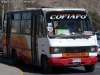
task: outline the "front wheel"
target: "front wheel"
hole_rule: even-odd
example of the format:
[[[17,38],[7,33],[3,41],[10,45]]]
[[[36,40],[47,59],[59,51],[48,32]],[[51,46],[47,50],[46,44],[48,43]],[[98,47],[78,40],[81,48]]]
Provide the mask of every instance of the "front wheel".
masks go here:
[[[43,56],[41,60],[41,66],[44,73],[48,73],[47,74],[52,72],[52,67],[48,62],[48,58],[45,56]]]
[[[88,72],[93,72],[95,69],[95,65],[86,65],[88,66],[84,66],[85,70]]]

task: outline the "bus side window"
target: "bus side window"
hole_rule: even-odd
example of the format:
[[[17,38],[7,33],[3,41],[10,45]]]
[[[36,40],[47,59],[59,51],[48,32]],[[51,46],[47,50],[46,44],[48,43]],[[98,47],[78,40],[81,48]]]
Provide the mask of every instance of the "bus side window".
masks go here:
[[[19,13],[15,13],[17,14],[12,14],[12,23],[11,32],[14,33],[20,33],[20,24],[21,14]]]
[[[20,31],[20,20],[12,20],[12,27],[11,32],[15,33],[19,33]]]
[[[27,13],[27,19],[31,19],[31,13]]]
[[[24,19],[25,21],[27,14],[28,13],[22,13],[22,19]]]
[[[26,26],[25,30],[26,28],[26,33],[29,34],[30,34],[31,28],[31,20],[27,20],[27,22],[25,28]]]
[[[24,28],[26,20],[25,22],[25,20],[21,20],[21,33],[25,33],[25,28]]]
[[[31,30],[31,13],[22,13],[21,28],[21,33],[26,34],[30,34]]]
[[[28,19],[27,24],[26,33],[29,34],[30,34],[31,30],[31,13],[27,13],[27,21]]]
[[[31,20],[21,20],[21,33],[28,34],[30,34],[31,28]]]

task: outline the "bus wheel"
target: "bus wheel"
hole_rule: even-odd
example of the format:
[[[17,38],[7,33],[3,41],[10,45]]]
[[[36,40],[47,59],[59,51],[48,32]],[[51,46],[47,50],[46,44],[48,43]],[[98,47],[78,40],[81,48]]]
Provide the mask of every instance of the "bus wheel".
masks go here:
[[[17,55],[16,51],[14,51],[12,56],[13,62],[15,65],[19,65],[22,64],[20,65],[25,64],[25,62],[21,60],[20,61],[17,57]]]
[[[48,73],[47,74],[52,72],[52,67],[48,62],[48,58],[45,56],[43,56],[41,62],[41,66],[44,73]]]
[[[95,69],[95,65],[86,65],[88,66],[84,66],[84,67],[87,73],[88,72],[93,72]]]
[[[19,64],[19,60],[18,60],[16,51],[14,51],[12,56],[13,60],[13,62],[16,66],[17,65]]]
[[[17,54],[15,50],[13,53],[12,59],[13,57],[13,63],[16,65],[21,65],[19,64],[24,65],[25,63],[25,61],[21,60],[20,61],[17,57]]]

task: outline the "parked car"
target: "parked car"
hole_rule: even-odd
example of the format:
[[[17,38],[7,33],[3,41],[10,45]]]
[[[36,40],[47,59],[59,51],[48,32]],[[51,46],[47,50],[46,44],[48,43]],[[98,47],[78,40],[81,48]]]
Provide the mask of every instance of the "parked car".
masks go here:
[[[100,32],[96,32],[98,45],[98,55],[97,56],[100,61]]]

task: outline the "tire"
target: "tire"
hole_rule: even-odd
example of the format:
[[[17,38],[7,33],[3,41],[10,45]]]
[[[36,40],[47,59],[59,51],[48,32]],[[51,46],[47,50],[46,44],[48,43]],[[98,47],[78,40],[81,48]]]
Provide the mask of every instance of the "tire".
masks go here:
[[[100,58],[100,55],[97,55],[98,58]]]
[[[52,67],[48,62],[48,58],[45,56],[43,56],[41,60],[41,66],[44,73],[48,74],[52,72]]]
[[[25,64],[25,62],[21,60],[20,61],[17,57],[17,54],[15,50],[12,55],[12,57],[14,65],[21,65]]]
[[[88,66],[84,66],[84,67],[87,73],[88,72],[93,72],[95,69],[95,65],[86,65]]]
[[[7,59],[7,56],[3,53],[2,52],[2,57],[5,59]]]

